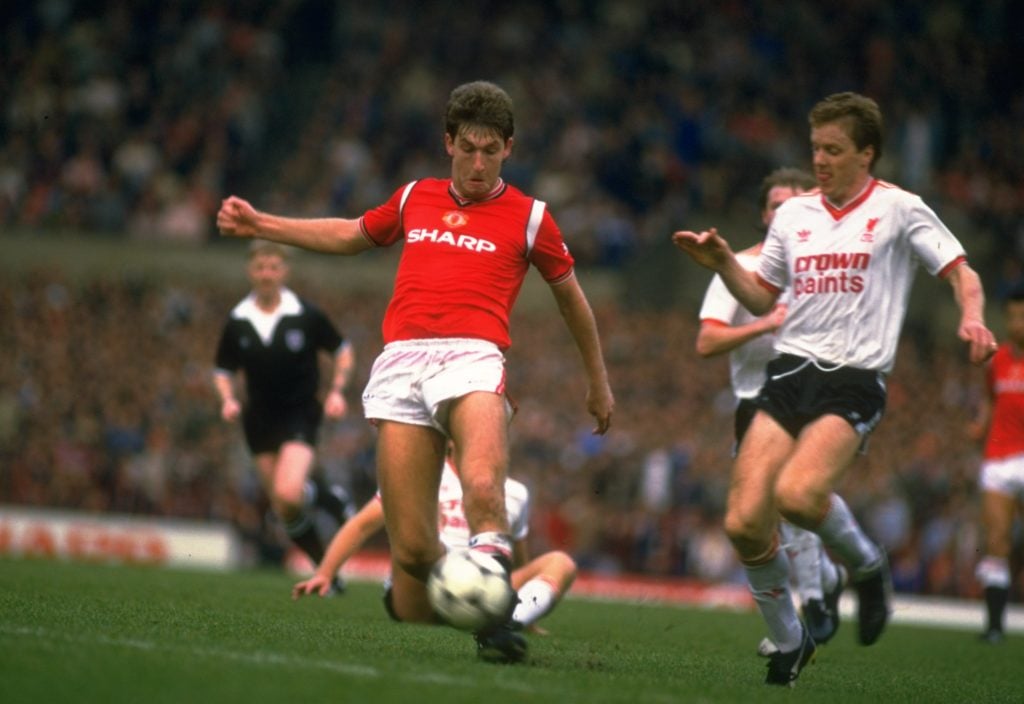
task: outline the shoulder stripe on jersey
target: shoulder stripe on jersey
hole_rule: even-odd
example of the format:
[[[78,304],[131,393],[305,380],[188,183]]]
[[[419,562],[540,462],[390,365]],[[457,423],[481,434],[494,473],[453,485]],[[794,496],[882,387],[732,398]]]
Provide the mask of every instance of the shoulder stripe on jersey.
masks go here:
[[[406,185],[401,197],[399,207],[399,217],[401,220],[404,210],[404,206],[413,188],[419,181],[415,180]]]
[[[526,231],[526,250],[528,255],[532,252],[541,223],[546,205],[544,201],[535,199],[532,205],[529,219]]]

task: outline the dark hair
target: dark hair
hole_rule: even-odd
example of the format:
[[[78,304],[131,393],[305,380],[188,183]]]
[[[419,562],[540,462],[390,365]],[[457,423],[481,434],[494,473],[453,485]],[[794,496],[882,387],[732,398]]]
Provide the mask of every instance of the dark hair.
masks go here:
[[[500,87],[488,81],[475,81],[457,86],[451,93],[446,107],[444,119],[446,133],[454,139],[464,130],[473,128],[496,133],[506,142],[514,133],[513,104],[509,95]]]
[[[871,145],[874,149],[872,168],[882,154],[883,121],[879,107],[873,99],[853,92],[843,92],[828,96],[813,107],[809,114],[809,121],[812,128],[830,123],[842,121],[858,150],[862,150]]]
[[[817,183],[814,177],[809,173],[801,169],[790,167],[782,167],[773,171],[763,179],[760,192],[760,205],[763,209],[767,204],[768,196],[771,190],[776,187],[787,187],[801,191],[806,191],[816,187]]]

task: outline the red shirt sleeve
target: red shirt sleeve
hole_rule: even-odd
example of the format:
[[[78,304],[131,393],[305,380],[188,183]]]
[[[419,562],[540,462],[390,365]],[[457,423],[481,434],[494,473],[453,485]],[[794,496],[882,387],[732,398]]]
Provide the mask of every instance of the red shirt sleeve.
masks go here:
[[[401,208],[403,200],[411,190],[416,182],[410,182],[395,191],[385,203],[364,213],[360,220],[361,227],[366,237],[376,245],[384,247],[393,245],[404,237]]]
[[[533,246],[529,254],[529,259],[547,283],[557,283],[567,278],[573,273],[574,259],[564,241],[559,228],[546,208]]]

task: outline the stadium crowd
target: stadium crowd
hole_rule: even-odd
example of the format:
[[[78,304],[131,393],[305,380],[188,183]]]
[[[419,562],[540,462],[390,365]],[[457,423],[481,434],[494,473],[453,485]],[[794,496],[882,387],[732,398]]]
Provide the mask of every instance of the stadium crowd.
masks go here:
[[[0,224],[12,228],[64,227],[202,242],[212,236],[214,211],[224,193],[244,193],[271,211],[308,215],[357,211],[376,204],[407,174],[427,173],[443,164],[435,118],[448,91],[458,81],[485,76],[507,86],[519,104],[516,154],[506,167],[508,180],[550,200],[580,260],[619,267],[692,213],[747,212],[758,174],[807,161],[806,111],[816,98],[853,87],[883,104],[888,122],[887,152],[879,172],[934,204],[948,221],[965,223],[974,235],[968,249],[985,256],[982,271],[997,289],[1021,276],[1024,253],[1024,140],[1020,139],[1024,100],[1019,66],[1024,52],[1013,31],[1024,21],[1022,6],[1009,0],[884,3],[753,2],[573,1],[542,3],[360,3],[178,0],[153,4],[51,0],[44,3],[15,3],[1,11],[0,61],[7,69],[0,85]]]
[[[451,85],[465,78],[492,77],[517,97],[517,140],[506,178],[549,201],[580,264],[623,271],[668,251],[667,235],[681,223],[723,212],[754,224],[750,204],[760,176],[781,164],[803,165],[807,158],[806,110],[821,95],[851,87],[876,97],[889,119],[887,151],[879,173],[927,198],[963,238],[992,299],[1024,276],[1024,99],[1017,36],[1024,9],[1010,0],[841,4],[810,2],[605,2],[495,3],[176,1],[151,4],[52,0],[10,4],[0,11],[0,228],[33,234],[59,230],[209,245],[217,204],[226,192],[243,193],[266,209],[306,216],[358,211],[381,202],[406,175],[444,170],[435,117]],[[283,541],[264,517],[260,493],[236,434],[218,422],[209,376],[211,350],[221,318],[240,292],[208,282],[69,278],[57,264],[0,285],[0,502],[233,520],[251,539],[255,559],[276,560]],[[596,440],[576,408],[582,390],[564,387],[571,353],[550,320],[525,312],[513,323],[515,367],[531,373],[511,382],[522,407],[514,428],[513,468],[535,491],[535,548],[568,547],[584,568],[738,580],[732,549],[719,529],[731,431],[726,369],[691,355],[695,313],[602,302],[597,308],[620,409],[613,434]],[[850,477],[845,495],[864,523],[891,551],[898,588],[929,593],[975,595],[977,452],[963,434],[979,381],[955,353],[932,345],[926,330],[907,336],[892,382],[888,416]],[[322,465],[364,499],[373,489],[372,431],[355,415],[324,430]],[[378,350],[381,299],[311,290],[369,360]]]

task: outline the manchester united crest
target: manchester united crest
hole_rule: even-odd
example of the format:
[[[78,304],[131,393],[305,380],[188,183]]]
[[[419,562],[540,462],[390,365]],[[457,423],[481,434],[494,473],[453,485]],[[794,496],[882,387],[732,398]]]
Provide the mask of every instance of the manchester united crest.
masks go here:
[[[468,222],[468,217],[464,212],[456,210],[457,211],[447,211],[442,217],[443,222],[450,228],[460,228],[465,226]]]

